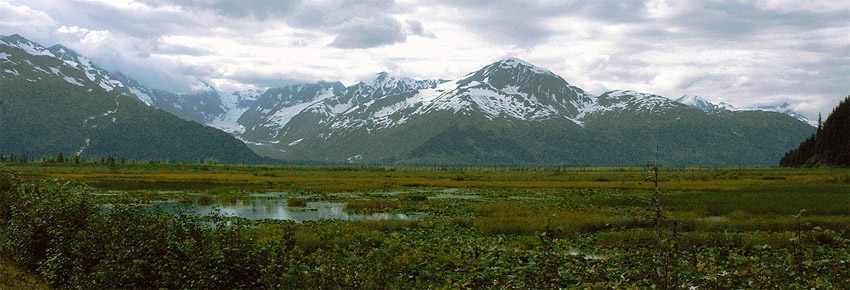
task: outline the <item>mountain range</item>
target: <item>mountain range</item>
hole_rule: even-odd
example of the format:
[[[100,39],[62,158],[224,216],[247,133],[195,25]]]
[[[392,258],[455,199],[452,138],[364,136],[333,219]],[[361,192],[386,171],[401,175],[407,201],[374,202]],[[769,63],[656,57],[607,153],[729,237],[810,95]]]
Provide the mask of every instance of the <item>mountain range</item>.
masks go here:
[[[223,94],[204,82],[205,89],[189,94],[178,94],[146,88],[128,77],[99,69],[71,51],[60,47],[64,52],[52,56],[84,73],[78,74],[52,71],[51,66],[35,66],[54,78],[89,90],[120,91],[119,95],[133,97],[143,106],[160,109],[185,119],[222,130],[240,139],[258,154],[291,162],[408,165],[573,166],[613,166],[642,164],[654,158],[657,148],[662,164],[681,166],[774,165],[782,155],[814,132],[814,127],[786,106],[740,110],[726,103],[713,104],[698,97],[683,96],[675,101],[658,95],[619,90],[593,95],[573,85],[554,73],[516,58],[503,59],[454,80],[417,80],[379,73],[374,81],[346,86],[340,82],[321,82]],[[0,81],[6,78],[22,79],[15,67],[0,67]],[[33,57],[50,57],[41,50],[20,48]]]
[[[784,103],[779,105],[767,106],[761,106],[745,108],[737,108],[730,104],[723,102],[716,104],[710,102],[698,96],[690,96],[686,95],[676,99],[676,101],[701,110],[710,112],[733,111],[757,111],[776,112],[788,115],[813,126],[817,126],[817,121],[809,119],[806,117],[794,111],[788,103]]]
[[[110,156],[141,160],[154,159],[180,161],[197,161],[210,158],[229,163],[259,163],[265,161],[243,143],[225,132],[180,118],[149,105],[160,100],[143,98],[144,94],[133,86],[137,84],[118,74],[113,74],[94,65],[86,58],[61,45],[45,47],[17,35],[0,37],[0,154],[26,154],[30,157],[53,156],[61,152],[67,156],[76,155],[91,158],[102,158]]]

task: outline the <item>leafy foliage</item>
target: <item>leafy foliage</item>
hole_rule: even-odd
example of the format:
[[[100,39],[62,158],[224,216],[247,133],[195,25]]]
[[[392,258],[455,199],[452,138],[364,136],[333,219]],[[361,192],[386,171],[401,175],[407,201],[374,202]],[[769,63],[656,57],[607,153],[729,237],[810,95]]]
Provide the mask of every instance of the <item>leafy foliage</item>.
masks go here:
[[[118,206],[106,212],[89,203],[82,188],[48,182],[32,184],[22,183],[4,173],[0,213],[0,226],[6,228],[2,247],[9,250],[14,259],[23,266],[35,270],[54,286],[91,289],[96,288],[201,288],[210,289],[254,287],[263,271],[261,267],[270,254],[267,250],[254,242],[240,225],[227,226],[223,223],[209,224],[193,217],[159,213],[142,207]]]

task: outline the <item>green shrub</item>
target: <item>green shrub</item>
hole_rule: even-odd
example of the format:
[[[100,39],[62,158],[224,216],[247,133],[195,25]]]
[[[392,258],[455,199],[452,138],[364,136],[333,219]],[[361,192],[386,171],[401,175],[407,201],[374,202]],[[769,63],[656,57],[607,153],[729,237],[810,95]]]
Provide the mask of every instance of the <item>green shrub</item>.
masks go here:
[[[0,215],[7,226],[2,239],[2,247],[21,265],[41,275],[54,287],[63,288],[197,288],[212,289],[261,287],[262,276],[269,274],[268,266],[273,252],[279,252],[274,243],[264,244],[255,242],[242,225],[219,222],[210,224],[201,218],[182,214],[165,213],[157,209],[118,205],[106,212],[91,204],[80,188],[55,183],[17,184],[5,175],[0,181],[3,191]],[[222,220],[214,217],[205,220]]]

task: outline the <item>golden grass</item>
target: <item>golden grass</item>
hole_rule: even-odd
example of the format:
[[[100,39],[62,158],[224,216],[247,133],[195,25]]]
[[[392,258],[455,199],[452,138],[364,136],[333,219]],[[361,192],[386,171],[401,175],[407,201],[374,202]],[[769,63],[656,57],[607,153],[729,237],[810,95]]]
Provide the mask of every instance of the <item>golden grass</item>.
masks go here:
[[[634,228],[648,225],[648,223],[635,218],[617,216],[595,210],[573,211],[566,211],[554,209],[539,210],[510,203],[489,203],[485,204],[471,204],[466,209],[478,216],[473,222],[474,227],[484,235],[538,235],[544,232],[552,236],[565,237],[583,233],[622,228]],[[461,225],[466,221],[457,219],[456,224]]]
[[[355,200],[351,200],[346,203],[346,210],[354,212],[395,212],[399,210],[401,206],[399,202],[394,200],[372,199],[357,199]]]
[[[0,289],[51,289],[40,277],[29,272],[18,266],[6,258],[0,257]]]
[[[422,167],[306,167],[203,165],[147,165],[141,164],[127,165],[117,174],[112,174],[106,166],[44,166],[37,163],[29,166],[10,167],[30,179],[47,179],[58,178],[84,182],[96,188],[121,190],[146,189],[173,190],[273,190],[323,193],[389,190],[417,187],[450,188],[524,188],[535,189],[558,188],[583,188],[649,191],[653,185],[644,181],[650,175],[641,168],[452,168],[445,169]],[[824,184],[841,185],[850,181],[850,172],[838,169],[737,168],[672,168],[661,170],[662,189],[667,191],[714,192],[732,192],[788,185]]]

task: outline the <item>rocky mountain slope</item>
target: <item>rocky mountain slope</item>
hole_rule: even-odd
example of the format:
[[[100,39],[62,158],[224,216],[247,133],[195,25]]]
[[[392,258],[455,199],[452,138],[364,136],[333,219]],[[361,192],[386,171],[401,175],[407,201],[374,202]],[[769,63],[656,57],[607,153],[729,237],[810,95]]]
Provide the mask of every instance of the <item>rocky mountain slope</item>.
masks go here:
[[[59,65],[45,65],[22,62],[0,68],[0,78],[39,81],[46,75],[92,92],[97,91],[138,99],[144,105],[161,109],[185,119],[223,130],[242,140],[260,155],[291,161],[349,163],[441,165],[570,165],[575,166],[638,165],[652,159],[655,149],[659,148],[661,161],[669,165],[773,165],[780,156],[815,130],[787,107],[738,109],[727,103],[714,104],[697,97],[684,96],[674,101],[657,95],[628,91],[610,91],[597,96],[578,88],[552,72],[516,58],[503,59],[454,80],[416,80],[379,73],[374,81],[346,86],[339,82],[322,82],[223,94],[202,81],[204,88],[189,94],[178,94],[146,88],[128,77],[100,69],[86,59],[61,46],[44,48],[15,36],[5,38],[8,48],[23,50],[29,58],[52,59]],[[0,61],[8,60],[13,54],[1,53]],[[30,76],[22,76],[19,70],[35,72]]]
[[[661,149],[663,161],[671,165],[771,165],[787,150],[814,129],[806,124],[780,113],[756,111],[703,110],[659,96],[629,91],[611,91],[595,97],[551,72],[515,58],[510,58],[493,63],[454,81],[420,81],[422,87],[399,85],[418,82],[410,80],[371,84],[360,83],[347,88],[338,84],[318,83],[294,110],[286,111],[286,118],[263,123],[262,130],[252,130],[256,135],[244,134],[242,138],[260,140],[250,146],[260,154],[281,159],[333,162],[395,164],[575,165],[636,165],[651,159],[657,146]],[[264,113],[271,116],[279,113],[272,109]],[[257,110],[270,107],[259,105]]]

